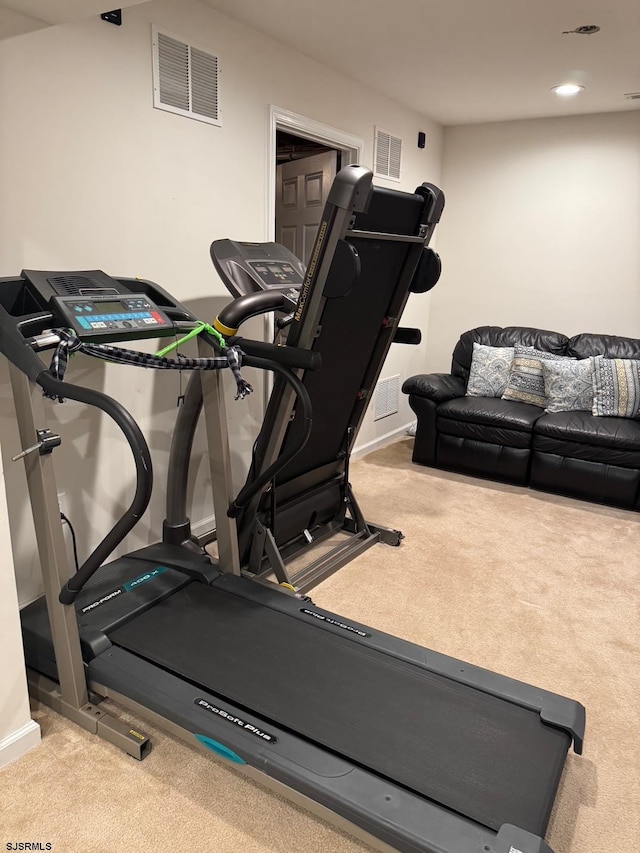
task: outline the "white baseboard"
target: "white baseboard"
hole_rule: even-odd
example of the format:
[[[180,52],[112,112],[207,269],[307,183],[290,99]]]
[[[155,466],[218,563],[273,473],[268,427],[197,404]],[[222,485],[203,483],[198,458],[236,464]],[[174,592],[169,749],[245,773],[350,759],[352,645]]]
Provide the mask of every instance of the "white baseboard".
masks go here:
[[[361,458],[394,442],[399,437],[405,434],[411,423],[411,421],[381,436],[362,445],[356,445],[351,455],[351,460],[356,460]]]
[[[192,534],[197,537],[204,535],[216,527],[214,514],[192,524],[191,529]]]
[[[19,729],[11,734],[0,740],[0,769],[1,769],[19,758],[33,748],[39,745],[41,738],[40,726],[35,721],[31,720]]]

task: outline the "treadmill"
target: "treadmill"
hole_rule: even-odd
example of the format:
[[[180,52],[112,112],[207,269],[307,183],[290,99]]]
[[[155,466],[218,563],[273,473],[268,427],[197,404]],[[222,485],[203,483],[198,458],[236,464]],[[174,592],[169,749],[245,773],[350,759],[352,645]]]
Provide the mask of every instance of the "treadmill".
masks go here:
[[[544,836],[569,747],[582,752],[585,710],[579,703],[420,647],[322,609],[278,585],[242,576],[223,560],[214,565],[205,554],[163,542],[106,563],[107,557],[145,510],[151,491],[151,466],[146,442],[133,418],[115,399],[54,376],[35,351],[58,345],[66,327],[76,330],[75,341],[100,344],[171,334],[196,318],[153,282],[113,278],[100,271],[68,272],[23,271],[20,277],[0,279],[0,348],[8,360],[45,585],[45,597],[22,610],[22,628],[32,696],[140,759],[149,752],[149,740],[141,730],[124,724],[101,709],[101,699],[108,696],[383,850],[436,853],[550,853]],[[45,394],[98,407],[120,426],[136,461],[136,490],[131,506],[77,573],[67,564],[53,467],[58,437],[47,430]],[[305,361],[304,348],[263,345],[244,362],[283,374],[290,368],[274,367],[284,357],[295,371],[313,370],[318,360]],[[355,191],[370,183],[370,173],[360,169],[340,178],[331,214],[366,206],[371,196]],[[208,390],[221,371],[203,374],[206,428],[217,431],[219,422],[209,423]],[[304,397],[304,388],[294,380],[288,386]]]
[[[254,577],[271,576],[303,593],[376,543],[399,546],[403,533],[366,520],[349,481],[350,456],[392,344],[420,344],[421,330],[401,326],[402,314],[411,293],[424,294],[439,281],[440,258],[428,245],[444,208],[444,195],[435,185],[424,183],[412,195],[375,187],[358,175],[359,202],[353,210],[341,208],[338,195],[347,178],[359,174],[348,166],[332,189],[307,270],[291,251],[279,244],[215,240],[209,248],[214,267],[235,299],[215,318],[214,327],[233,340],[246,318],[274,311],[277,343],[304,348],[321,359],[322,369],[299,375],[310,400],[314,418],[306,441],[307,420],[298,414],[299,402],[282,377],[276,377],[245,485],[230,507],[237,526],[238,558],[242,571]],[[201,384],[195,375],[187,387],[184,406],[179,413],[170,453],[165,542],[186,542],[192,536],[187,515],[188,467],[202,400]],[[216,513],[216,532],[197,538],[202,545],[218,535],[224,513]],[[271,478],[265,474],[278,459],[288,460]],[[209,453],[216,458],[224,451],[210,442]]]

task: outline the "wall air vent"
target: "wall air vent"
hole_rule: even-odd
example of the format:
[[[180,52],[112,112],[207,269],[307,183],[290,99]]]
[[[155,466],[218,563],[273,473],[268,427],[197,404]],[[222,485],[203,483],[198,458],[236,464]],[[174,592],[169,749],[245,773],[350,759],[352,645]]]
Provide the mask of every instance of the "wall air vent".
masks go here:
[[[154,98],[154,107],[198,120],[217,125],[221,125],[219,99],[220,65],[218,57],[160,32],[154,26],[152,34]]]
[[[375,176],[399,181],[401,174],[401,165],[402,139],[391,134],[383,129],[376,127],[375,132],[374,159],[374,172]]]
[[[386,379],[381,380],[377,383],[375,397],[375,406],[374,421],[376,421],[393,414],[397,413],[399,409],[399,398],[400,378],[399,374]]]

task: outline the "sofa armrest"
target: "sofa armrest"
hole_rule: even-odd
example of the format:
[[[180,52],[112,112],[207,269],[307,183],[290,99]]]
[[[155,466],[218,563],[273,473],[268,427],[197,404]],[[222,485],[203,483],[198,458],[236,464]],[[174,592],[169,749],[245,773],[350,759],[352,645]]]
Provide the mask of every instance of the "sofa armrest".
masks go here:
[[[440,373],[414,375],[403,383],[402,390],[405,394],[428,398],[438,404],[465,395],[466,389],[464,381],[460,378],[451,374]]]

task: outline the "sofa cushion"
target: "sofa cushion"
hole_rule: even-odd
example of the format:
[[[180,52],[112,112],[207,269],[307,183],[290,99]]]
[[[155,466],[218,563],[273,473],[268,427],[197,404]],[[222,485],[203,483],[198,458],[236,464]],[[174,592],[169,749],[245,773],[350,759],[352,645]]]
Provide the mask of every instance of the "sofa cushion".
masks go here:
[[[562,412],[542,415],[535,424],[533,447],[537,450],[590,461],[629,467],[640,467],[640,421],[630,419],[597,417],[587,412]]]
[[[605,416],[628,418],[638,418],[640,414],[640,361],[629,359],[609,359],[602,356],[597,356],[590,359],[592,370],[592,379],[594,395],[592,413],[596,416]]]
[[[570,339],[567,346],[567,354],[580,359],[600,355],[610,358],[640,359],[640,339],[630,338],[611,335],[602,335],[588,333],[576,335]]]
[[[560,333],[528,327],[512,326],[507,327],[481,326],[463,333],[455,347],[453,352],[451,373],[462,378],[466,381],[468,377],[472,360],[474,342],[488,346],[501,347],[510,347],[519,344],[554,353],[558,355],[567,355],[568,337]]]
[[[554,413],[566,411],[592,411],[593,399],[592,371],[591,360],[587,358],[578,360],[569,358],[561,360],[546,360],[542,361],[542,367],[547,403],[545,411],[549,413]]]
[[[474,342],[472,359],[466,391],[467,395],[477,397],[487,397],[492,398],[501,397],[506,388],[509,377],[510,368],[514,355],[514,347],[495,347],[482,345]]]
[[[509,380],[502,399],[528,403],[542,408],[546,407],[547,400],[542,365],[544,361],[551,358],[569,360],[569,357],[553,354],[531,347],[516,345],[514,349],[514,358],[510,367]]]
[[[505,401],[499,398],[483,398],[466,397],[454,399],[441,404],[438,408],[438,421],[453,420],[463,422],[526,432],[531,432],[534,424],[542,414],[539,408],[520,402]]]
[[[530,450],[532,442],[532,432],[501,427],[493,427],[488,425],[450,419],[438,419],[437,424],[438,438],[439,442],[443,437],[452,438],[474,442],[479,446],[495,445],[499,448],[514,448]]]

